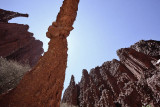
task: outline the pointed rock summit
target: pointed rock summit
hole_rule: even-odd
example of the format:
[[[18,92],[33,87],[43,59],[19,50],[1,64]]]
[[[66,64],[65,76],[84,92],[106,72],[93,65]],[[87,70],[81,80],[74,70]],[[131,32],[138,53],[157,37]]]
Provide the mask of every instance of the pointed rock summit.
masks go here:
[[[70,105],[75,105],[75,107],[78,103],[78,87],[79,89],[78,85],[76,85],[74,80],[74,76],[72,74],[70,84],[69,85],[67,89],[67,91],[66,89],[64,93],[65,97],[64,96],[61,102],[63,103],[64,102]]]

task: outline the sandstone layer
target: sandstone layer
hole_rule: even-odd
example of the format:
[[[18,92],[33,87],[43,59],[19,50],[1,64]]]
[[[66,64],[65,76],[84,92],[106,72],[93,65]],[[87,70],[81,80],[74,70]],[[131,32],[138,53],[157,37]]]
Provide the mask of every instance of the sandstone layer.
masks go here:
[[[133,45],[129,48],[124,48],[117,51],[117,53],[120,59],[120,61],[114,59],[111,61],[104,62],[102,65],[91,69],[89,73],[84,68],[82,75],[81,81],[77,84],[76,85],[72,76],[70,85],[68,87],[65,91],[63,96],[62,103],[66,103],[72,105],[82,107],[140,107],[148,105],[150,105],[153,107],[160,107],[160,41],[156,41],[152,40],[147,41],[141,40]]]
[[[76,18],[77,14],[79,0],[64,0],[63,4],[57,17],[57,20],[48,28],[47,37],[51,38],[50,39],[48,52],[44,53],[44,56],[40,58],[37,65],[29,72],[25,75],[16,88],[5,94],[0,97],[0,105],[4,106],[5,107],[59,107],[60,103],[62,90],[63,88],[63,84],[65,76],[65,72],[67,65],[67,49],[68,51],[67,44],[67,37],[70,33],[70,32],[73,28],[72,26]]]

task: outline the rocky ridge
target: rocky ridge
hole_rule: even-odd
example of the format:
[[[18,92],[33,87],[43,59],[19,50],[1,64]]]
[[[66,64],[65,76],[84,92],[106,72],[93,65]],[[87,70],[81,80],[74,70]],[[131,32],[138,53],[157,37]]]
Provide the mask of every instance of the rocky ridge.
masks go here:
[[[28,64],[32,67],[37,63],[43,52],[44,52],[42,47],[43,45],[43,43],[41,41],[37,40],[33,37],[33,33],[29,32],[28,33],[29,26],[27,25],[12,23],[8,23],[9,20],[13,18],[22,16],[27,17],[28,17],[28,14],[23,14],[15,12],[3,10],[4,9],[0,9],[0,56],[6,58],[10,60],[15,60],[24,64]]]
[[[76,106],[83,107],[140,107],[148,105],[150,105],[153,107],[160,107],[160,51],[160,41],[149,40],[147,41],[141,40],[133,45],[129,48],[123,48],[117,51],[117,55],[119,56],[120,60],[120,61],[114,59],[111,61],[104,62],[102,65],[90,70],[89,74],[85,68],[82,73],[82,77],[80,82],[77,84],[75,84],[74,79],[74,77],[72,76],[70,84],[64,93],[63,98],[61,102]]]

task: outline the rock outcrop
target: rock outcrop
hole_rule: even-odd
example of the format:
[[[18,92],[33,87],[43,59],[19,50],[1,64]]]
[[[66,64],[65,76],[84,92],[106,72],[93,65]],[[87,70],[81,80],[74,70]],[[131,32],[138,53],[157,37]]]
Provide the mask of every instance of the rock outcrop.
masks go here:
[[[114,59],[111,61],[104,62],[102,66],[91,69],[90,73],[88,74],[87,70],[83,70],[81,81],[77,84],[70,84],[66,90],[63,97],[62,102],[63,103],[67,103],[71,105],[76,105],[82,107],[140,107],[148,105],[152,105],[154,107],[160,107],[160,59],[160,41],[156,41],[152,40],[146,41],[143,40],[136,43],[129,48],[124,48],[117,51],[117,53],[120,59],[120,61]],[[77,87],[79,87],[79,92],[78,90],[76,94],[73,90],[77,90]],[[70,97],[66,96],[70,95]],[[74,102],[73,104],[73,100],[75,100]],[[71,81],[73,81],[72,78]],[[77,102],[77,104],[74,103]],[[77,96],[76,98],[74,97]]]
[[[15,60],[24,64],[25,63],[26,65],[26,63],[30,65],[32,67],[36,64],[41,56],[42,53],[44,52],[42,47],[43,45],[43,43],[41,41],[37,40],[33,37],[33,33],[28,32],[29,26],[27,25],[12,23],[8,23],[8,19],[9,20],[12,18],[20,16],[27,16],[24,14],[19,14],[21,13],[7,11],[0,9],[0,56],[1,56],[10,60]]]
[[[67,37],[73,28],[72,26],[76,18],[78,8],[79,0],[64,0],[63,4],[57,17],[57,19],[49,28],[46,36],[50,38],[49,47],[48,51],[46,53],[45,52],[43,57],[41,57],[36,66],[30,71],[26,73],[16,88],[1,96],[0,97],[0,105],[6,107],[59,107],[60,103],[62,90],[63,88],[63,84],[65,76],[65,72],[67,65],[67,49],[68,51],[67,44]]]
[[[18,17],[28,17],[29,15],[28,14],[24,14],[16,12],[4,10],[5,9],[0,9],[0,22],[9,23],[7,22],[13,18]]]

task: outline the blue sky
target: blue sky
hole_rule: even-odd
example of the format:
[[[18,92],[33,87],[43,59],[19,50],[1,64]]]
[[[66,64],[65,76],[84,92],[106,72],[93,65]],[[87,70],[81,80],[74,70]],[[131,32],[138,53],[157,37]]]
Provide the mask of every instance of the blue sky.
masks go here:
[[[68,86],[72,73],[75,77],[76,82],[80,81],[82,72],[82,69],[87,69],[88,71],[92,68],[102,65],[103,62],[111,60],[114,58],[118,59],[116,54],[116,50],[121,48],[128,47],[138,41],[142,39],[146,40],[151,39],[156,40],[160,40],[160,0],[80,0],[78,15],[76,20],[74,24],[74,29],[68,38],[68,66],[66,72],[66,76],[64,86],[65,89]],[[34,33],[34,37],[43,41],[44,45],[44,50],[47,51],[49,38],[48,40],[45,34],[48,28],[55,20],[63,1],[61,0],[0,0],[0,8],[14,11],[23,13],[27,13],[30,15],[29,18],[19,18],[13,19],[9,22],[28,24],[30,27],[29,31]]]

